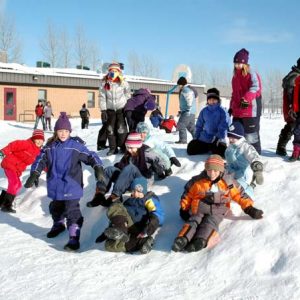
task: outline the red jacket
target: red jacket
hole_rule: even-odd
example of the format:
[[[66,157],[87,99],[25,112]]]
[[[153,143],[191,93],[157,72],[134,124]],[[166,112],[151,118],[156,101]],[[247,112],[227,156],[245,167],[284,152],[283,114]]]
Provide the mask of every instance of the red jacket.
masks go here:
[[[161,127],[169,129],[171,132],[173,128],[174,127],[172,126],[177,127],[177,125],[175,121],[176,120],[170,119],[166,119],[168,120],[164,120],[161,124]]]
[[[40,117],[43,116],[44,112],[44,106],[36,105],[35,111],[36,115],[36,116]]]
[[[40,152],[40,148],[36,146],[31,138],[26,140],[17,140],[8,144],[8,145],[1,150],[5,156],[1,164],[2,168],[9,169],[13,170],[20,176],[27,166],[33,163]]]

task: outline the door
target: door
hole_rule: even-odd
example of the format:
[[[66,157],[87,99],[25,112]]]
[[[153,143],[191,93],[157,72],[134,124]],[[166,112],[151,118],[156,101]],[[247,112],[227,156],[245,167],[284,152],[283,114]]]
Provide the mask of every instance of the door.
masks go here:
[[[4,88],[4,120],[16,120],[16,88]]]

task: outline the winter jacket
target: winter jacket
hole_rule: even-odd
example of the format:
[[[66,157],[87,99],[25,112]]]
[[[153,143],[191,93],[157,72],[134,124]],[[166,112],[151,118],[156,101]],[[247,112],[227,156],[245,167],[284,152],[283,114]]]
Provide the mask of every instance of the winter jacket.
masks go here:
[[[216,139],[225,139],[229,125],[229,116],[226,110],[218,104],[208,105],[202,109],[199,115],[197,120],[196,125],[195,139],[197,139],[207,143],[212,143]]]
[[[150,120],[152,124],[152,125],[154,128],[158,128],[161,123],[163,120],[163,116],[159,109],[157,109],[153,111],[150,115]]]
[[[179,94],[179,103],[181,113],[188,112],[195,114],[196,112],[195,94],[194,92],[189,86],[185,85]]]
[[[44,106],[40,105],[36,105],[35,109],[35,113],[37,117],[40,117],[44,115]]]
[[[112,110],[116,111],[124,108],[128,99],[130,98],[130,88],[128,83],[124,80],[121,81],[123,82],[110,82],[109,84],[110,88],[109,90],[105,88],[105,87],[107,83],[103,82],[100,88],[100,93],[99,97],[100,103],[100,107],[101,111],[106,110]]]
[[[164,128],[168,129],[168,130],[172,131],[173,127],[177,128],[175,127],[177,127],[176,121],[173,119],[168,119],[164,120],[161,124],[161,127]]]
[[[232,95],[230,105],[231,110],[232,108],[232,113],[233,117],[239,118],[252,117],[259,117],[261,114],[262,103],[261,102],[261,91],[262,89],[261,84],[261,80],[258,74],[250,70],[250,71],[245,77],[242,73],[242,70],[237,70],[232,79]],[[240,108],[242,98],[249,102],[248,108]]]
[[[131,111],[136,110],[134,111],[139,111],[145,114],[148,110],[153,110],[155,107],[155,96],[150,94],[147,89],[138,89],[133,95],[127,102],[124,108],[124,111]]]
[[[90,116],[89,110],[85,108],[83,108],[78,112],[80,113],[80,117],[83,119],[88,119]]]
[[[83,185],[82,162],[93,167],[102,165],[102,162],[95,152],[89,151],[83,143],[81,139],[74,137],[72,137],[63,142],[58,140],[48,144],[44,147],[40,154],[32,165],[31,172],[37,171],[39,175],[46,166],[48,168],[47,177],[47,185],[48,197],[55,200],[71,200],[80,199],[83,195]]]
[[[18,140],[10,143],[5,147],[1,151],[5,156],[2,161],[1,165],[3,169],[8,169],[12,170],[16,172],[19,177],[22,173],[27,167],[33,163],[40,152],[40,148],[36,146],[31,138],[26,140]]]
[[[44,109],[44,114],[45,118],[51,118],[51,117],[53,114],[52,107],[50,106],[45,106]]]
[[[123,203],[134,223],[137,223],[142,221],[146,216],[148,220],[151,214],[155,215],[158,219],[159,221],[159,225],[162,225],[164,221],[164,217],[165,217],[163,209],[161,205],[159,197],[152,192],[148,192],[143,198],[135,198],[131,197],[129,198]]]
[[[227,163],[226,166],[227,171],[234,174],[234,178],[237,179],[244,177],[247,169],[253,162],[258,161],[262,163],[261,157],[260,156],[252,145],[248,143],[244,137],[237,140],[236,144],[230,144],[227,148],[225,152],[225,158]]]
[[[248,195],[243,193],[234,185],[232,177],[228,175],[224,175],[218,182],[214,184],[216,191],[212,192],[211,190],[213,183],[207,176],[196,181],[195,181],[183,195],[181,199],[180,204],[182,210],[186,211],[191,210],[192,215],[196,215],[199,211],[199,206],[202,200],[205,203],[210,203],[214,205],[221,205],[225,206],[229,208],[231,200],[235,201],[240,205],[243,210],[247,207],[253,205],[253,201]]]
[[[131,154],[127,151],[119,162],[115,164],[115,168],[116,167],[121,170],[131,163],[136,166],[144,177],[148,179],[152,177],[153,173],[154,172],[158,174],[158,175],[162,175],[165,170],[164,166],[164,162],[163,159],[148,146],[144,144],[143,144],[141,148],[138,149],[138,155],[136,156],[131,156]]]

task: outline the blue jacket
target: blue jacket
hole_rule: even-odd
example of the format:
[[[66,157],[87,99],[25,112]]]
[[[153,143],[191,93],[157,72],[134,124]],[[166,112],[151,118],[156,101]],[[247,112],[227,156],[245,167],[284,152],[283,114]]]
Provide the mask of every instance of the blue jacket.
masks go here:
[[[48,169],[47,174],[47,187],[48,197],[55,200],[71,200],[80,199],[83,195],[83,178],[81,161],[85,164],[93,167],[102,165],[102,162],[96,153],[88,150],[81,139],[72,137],[64,142],[58,140],[46,145],[42,150],[40,154],[32,165],[31,172],[36,171],[40,173],[46,168]]]
[[[143,218],[143,217],[148,215],[153,214],[157,217],[159,221],[159,225],[162,225],[164,221],[164,212],[160,203],[160,201],[157,195],[156,195],[152,192],[148,192],[145,196],[144,198],[129,198],[123,203],[134,223],[140,222]]]
[[[216,139],[225,139],[229,125],[229,119],[230,119],[228,114],[223,107],[221,107],[219,103],[214,105],[208,105],[202,109],[198,117],[196,124],[196,128],[195,139],[197,139],[207,143],[212,143]]]

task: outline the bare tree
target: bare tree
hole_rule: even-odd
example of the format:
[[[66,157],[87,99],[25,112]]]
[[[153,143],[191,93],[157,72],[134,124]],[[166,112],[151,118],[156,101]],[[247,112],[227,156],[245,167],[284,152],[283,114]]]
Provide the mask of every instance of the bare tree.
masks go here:
[[[88,62],[89,58],[89,43],[84,30],[82,26],[78,26],[76,31],[75,42],[75,53],[77,64],[81,65],[82,66],[86,66]]]
[[[21,43],[19,39],[18,35],[16,31],[14,22],[10,17],[9,19],[3,15],[0,15],[0,53],[1,51],[4,58],[4,61],[9,62],[17,62],[21,60]]]
[[[139,74],[140,66],[140,60],[136,52],[132,51],[131,51],[128,56],[128,67],[130,74],[134,75],[135,76]]]
[[[66,30],[63,30],[61,33],[61,43],[60,41],[61,47],[60,46],[61,50],[62,63],[62,67],[67,68],[69,68],[71,65],[71,55],[72,43]]]
[[[92,70],[97,70],[97,68],[100,68],[101,62],[100,55],[100,51],[98,47],[95,43],[92,43],[90,46],[89,55],[90,53],[90,65]]]
[[[40,46],[42,51],[43,57],[43,59],[50,63],[52,67],[57,67],[60,65],[59,58],[60,45],[59,36],[58,32],[54,25],[49,21],[48,23],[45,37],[42,37],[41,41],[40,42]]]
[[[204,84],[208,82],[209,74],[207,67],[205,65],[197,64],[193,64],[191,65],[192,75],[192,82],[196,84]]]

